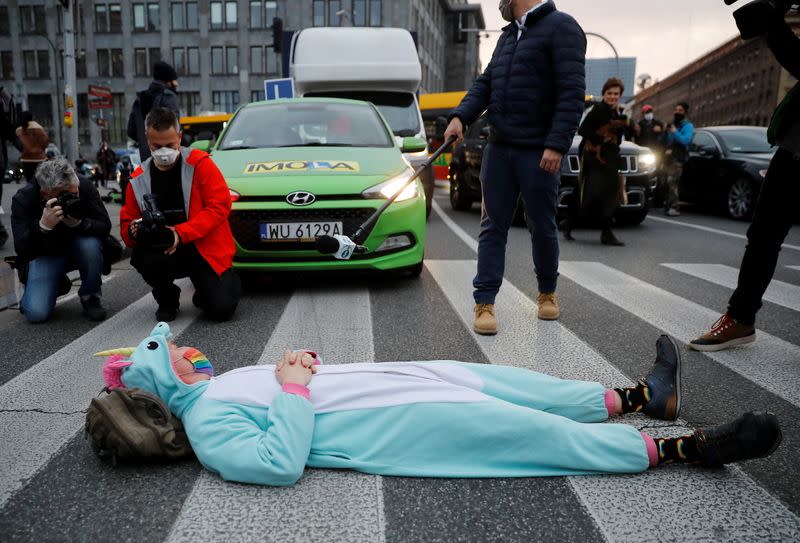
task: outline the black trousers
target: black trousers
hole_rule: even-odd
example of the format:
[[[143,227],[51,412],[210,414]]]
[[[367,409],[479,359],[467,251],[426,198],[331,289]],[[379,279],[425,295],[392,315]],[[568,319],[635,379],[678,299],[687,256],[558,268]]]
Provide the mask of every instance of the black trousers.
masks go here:
[[[773,277],[781,247],[798,214],[796,205],[800,199],[800,159],[795,159],[790,152],[779,149],[770,163],[755,211],[752,223],[747,232],[748,242],[739,272],[738,285],[729,302],[728,313],[731,317],[744,324],[754,324],[756,315],[762,304],[762,298]]]
[[[193,300],[194,304],[203,310],[206,316],[214,320],[222,321],[230,319],[236,308],[241,295],[241,281],[233,269],[229,268],[219,276],[201,255],[193,244],[181,245],[173,255],[167,256],[161,251],[153,251],[136,247],[133,251],[131,263],[153,289],[153,295],[160,307],[167,309],[178,309],[179,304],[180,288],[173,283],[176,279],[189,277],[196,290]]]

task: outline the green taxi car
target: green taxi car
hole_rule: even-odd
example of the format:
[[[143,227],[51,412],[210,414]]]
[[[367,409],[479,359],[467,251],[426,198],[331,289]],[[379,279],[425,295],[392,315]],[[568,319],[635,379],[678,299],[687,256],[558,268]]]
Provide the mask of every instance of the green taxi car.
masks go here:
[[[341,234],[351,236],[362,223],[409,179],[413,172],[401,153],[417,151],[425,147],[426,141],[407,137],[401,148],[377,108],[368,102],[337,99],[302,98],[251,103],[238,109],[210,153],[227,181],[233,201],[230,223],[237,246],[233,267],[240,270],[280,271],[353,269],[400,270],[417,276],[422,268],[426,230],[425,197],[420,181],[412,182],[381,216],[364,243],[369,252],[353,256],[350,260],[337,260],[316,250],[314,242],[317,236]]]

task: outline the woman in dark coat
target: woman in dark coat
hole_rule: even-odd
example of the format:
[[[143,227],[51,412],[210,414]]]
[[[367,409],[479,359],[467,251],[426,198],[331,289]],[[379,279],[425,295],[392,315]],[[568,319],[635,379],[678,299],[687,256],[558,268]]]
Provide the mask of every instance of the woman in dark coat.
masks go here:
[[[571,231],[578,217],[588,221],[600,223],[602,229],[601,242],[606,245],[620,246],[624,244],[616,238],[611,229],[614,213],[618,205],[626,202],[627,196],[623,177],[619,174],[620,164],[620,146],[625,129],[626,122],[625,117],[618,112],[619,99],[624,91],[624,83],[616,78],[610,78],[603,87],[603,101],[593,107],[582,122],[578,132],[583,138],[580,151],[581,159],[581,173],[579,177],[577,200],[573,206],[571,216],[561,224],[566,239],[572,241]]]

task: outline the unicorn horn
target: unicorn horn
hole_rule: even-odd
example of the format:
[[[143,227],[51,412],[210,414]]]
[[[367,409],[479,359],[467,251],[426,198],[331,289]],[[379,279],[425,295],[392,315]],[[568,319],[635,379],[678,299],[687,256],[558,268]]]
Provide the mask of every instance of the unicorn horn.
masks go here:
[[[135,351],[135,347],[123,347],[125,348],[120,348],[108,350],[96,353],[92,356],[101,357],[116,355],[130,356]]]

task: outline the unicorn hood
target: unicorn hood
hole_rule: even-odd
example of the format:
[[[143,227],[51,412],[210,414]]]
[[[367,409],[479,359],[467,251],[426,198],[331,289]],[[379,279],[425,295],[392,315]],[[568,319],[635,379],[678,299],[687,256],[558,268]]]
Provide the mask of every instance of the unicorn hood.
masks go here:
[[[140,342],[136,349],[121,349],[100,354],[110,354],[124,352],[127,356],[117,356],[112,360],[106,362],[105,372],[118,372],[118,383],[125,387],[132,388],[136,387],[156,395],[166,402],[173,413],[180,418],[196,399],[202,395],[210,381],[202,381],[190,385],[183,382],[176,373],[171,362],[168,342],[171,337],[170,326],[160,321],[154,328],[149,336]]]

